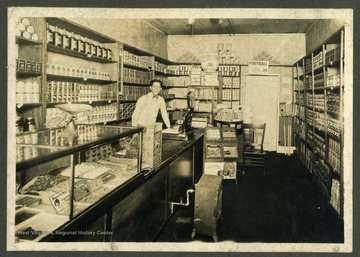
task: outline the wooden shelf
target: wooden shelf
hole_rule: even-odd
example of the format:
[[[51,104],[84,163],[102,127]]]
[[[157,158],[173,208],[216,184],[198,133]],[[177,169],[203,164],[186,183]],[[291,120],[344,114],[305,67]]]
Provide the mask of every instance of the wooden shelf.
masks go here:
[[[116,100],[98,100],[96,101],[82,101],[72,102],[72,103],[77,104],[81,104],[98,105],[108,104],[113,103],[118,101]],[[55,105],[67,103],[68,102],[53,102],[51,103],[46,103],[47,107],[55,107]]]
[[[90,29],[79,24],[73,22],[69,20],[62,18],[56,18],[52,17],[50,18],[46,18],[46,22],[50,24],[74,33],[74,34],[78,34],[84,37],[90,38],[94,40],[98,41],[101,43],[116,43],[116,40],[113,39],[96,31]]]
[[[16,71],[16,75],[19,76],[42,76],[42,73],[35,72],[23,71]]]
[[[16,107],[17,109],[26,108],[40,107],[44,105],[41,103],[30,103],[18,104],[17,102]]]
[[[18,36],[16,36],[15,40],[17,44],[28,45],[42,45],[42,42],[40,41],[35,41],[31,39],[26,38]]]
[[[325,67],[339,67],[340,63],[340,60],[336,60],[336,61],[331,62],[327,64],[325,64]]]
[[[325,87],[325,90],[338,90],[342,87],[338,86],[333,86],[335,87]]]
[[[69,81],[74,82],[86,82],[91,83],[106,84],[110,84],[115,83],[118,81],[108,80],[99,79],[89,78],[83,78],[70,76],[62,75],[51,74],[47,74],[47,78],[53,80]]]
[[[137,86],[142,86],[147,87],[150,85],[148,84],[139,83],[127,82],[123,82],[123,85],[128,85],[132,86],[130,85]]]
[[[133,103],[138,101],[136,100],[119,100],[120,105],[122,103]]]
[[[124,63],[123,66],[126,68],[134,69],[139,70],[146,71],[150,72],[151,70],[150,66],[149,68],[140,67],[135,65],[133,65]]]
[[[82,59],[89,61],[101,63],[117,63],[117,61],[101,58],[93,56],[90,56],[84,53],[79,52],[68,49],[53,45],[48,44],[47,46],[47,50],[50,52],[66,55]]]
[[[171,88],[182,88],[186,89],[189,87],[187,86],[170,86],[164,85],[163,87],[164,89]]]

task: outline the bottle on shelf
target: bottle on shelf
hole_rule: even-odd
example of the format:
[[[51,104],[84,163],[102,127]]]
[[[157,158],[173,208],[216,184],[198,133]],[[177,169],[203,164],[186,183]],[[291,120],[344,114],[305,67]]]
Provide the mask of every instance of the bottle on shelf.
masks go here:
[[[56,25],[54,33],[54,44],[55,46],[59,46],[62,47],[62,36],[58,27]]]
[[[76,38],[78,42],[78,52],[83,53],[85,53],[85,45],[84,38],[82,36],[78,35],[77,34],[77,38]]]
[[[90,55],[92,54],[91,45],[88,39],[85,37],[84,40],[84,48],[85,54]]]
[[[62,35],[62,46],[63,48],[70,49],[70,40],[68,32],[64,29]]]
[[[103,58],[102,50],[103,48],[100,43],[96,41],[96,53],[97,57],[102,58]]]
[[[74,34],[75,33],[71,32],[70,37],[70,49],[74,51],[78,51],[78,40]]]
[[[104,59],[108,59],[108,49],[105,47],[103,47],[102,50],[102,56]]]
[[[53,26],[52,26],[47,23],[46,25],[47,31],[47,44],[55,45],[54,44],[54,33]]]
[[[108,60],[112,60],[112,51],[109,47],[107,50],[107,58]]]

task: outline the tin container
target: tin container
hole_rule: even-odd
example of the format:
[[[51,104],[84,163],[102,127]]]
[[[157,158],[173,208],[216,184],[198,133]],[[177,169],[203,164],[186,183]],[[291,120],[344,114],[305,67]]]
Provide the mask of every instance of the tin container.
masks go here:
[[[42,63],[38,62],[36,64],[36,71],[37,73],[41,73],[42,71]]]
[[[25,71],[26,69],[26,64],[25,60],[21,60],[20,58],[19,63],[19,71]]]
[[[27,72],[31,72],[32,70],[32,62],[30,61],[26,61],[25,64],[25,71]]]

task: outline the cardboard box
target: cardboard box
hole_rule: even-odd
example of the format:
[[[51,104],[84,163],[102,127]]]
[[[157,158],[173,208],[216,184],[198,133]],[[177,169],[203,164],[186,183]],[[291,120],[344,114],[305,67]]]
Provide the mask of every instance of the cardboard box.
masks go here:
[[[162,123],[157,123],[150,125],[146,126],[145,132],[143,133],[142,152],[142,169],[151,168],[153,168],[161,163],[162,157]]]

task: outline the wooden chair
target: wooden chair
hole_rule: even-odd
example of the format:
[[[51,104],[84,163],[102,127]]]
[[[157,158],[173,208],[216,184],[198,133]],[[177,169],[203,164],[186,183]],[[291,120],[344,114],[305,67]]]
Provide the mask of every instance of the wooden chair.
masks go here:
[[[266,123],[257,125],[253,124],[243,124],[243,168],[245,172],[247,166],[255,166],[263,168],[263,173],[265,176],[265,166],[266,152],[263,151],[263,146],[265,133]]]

